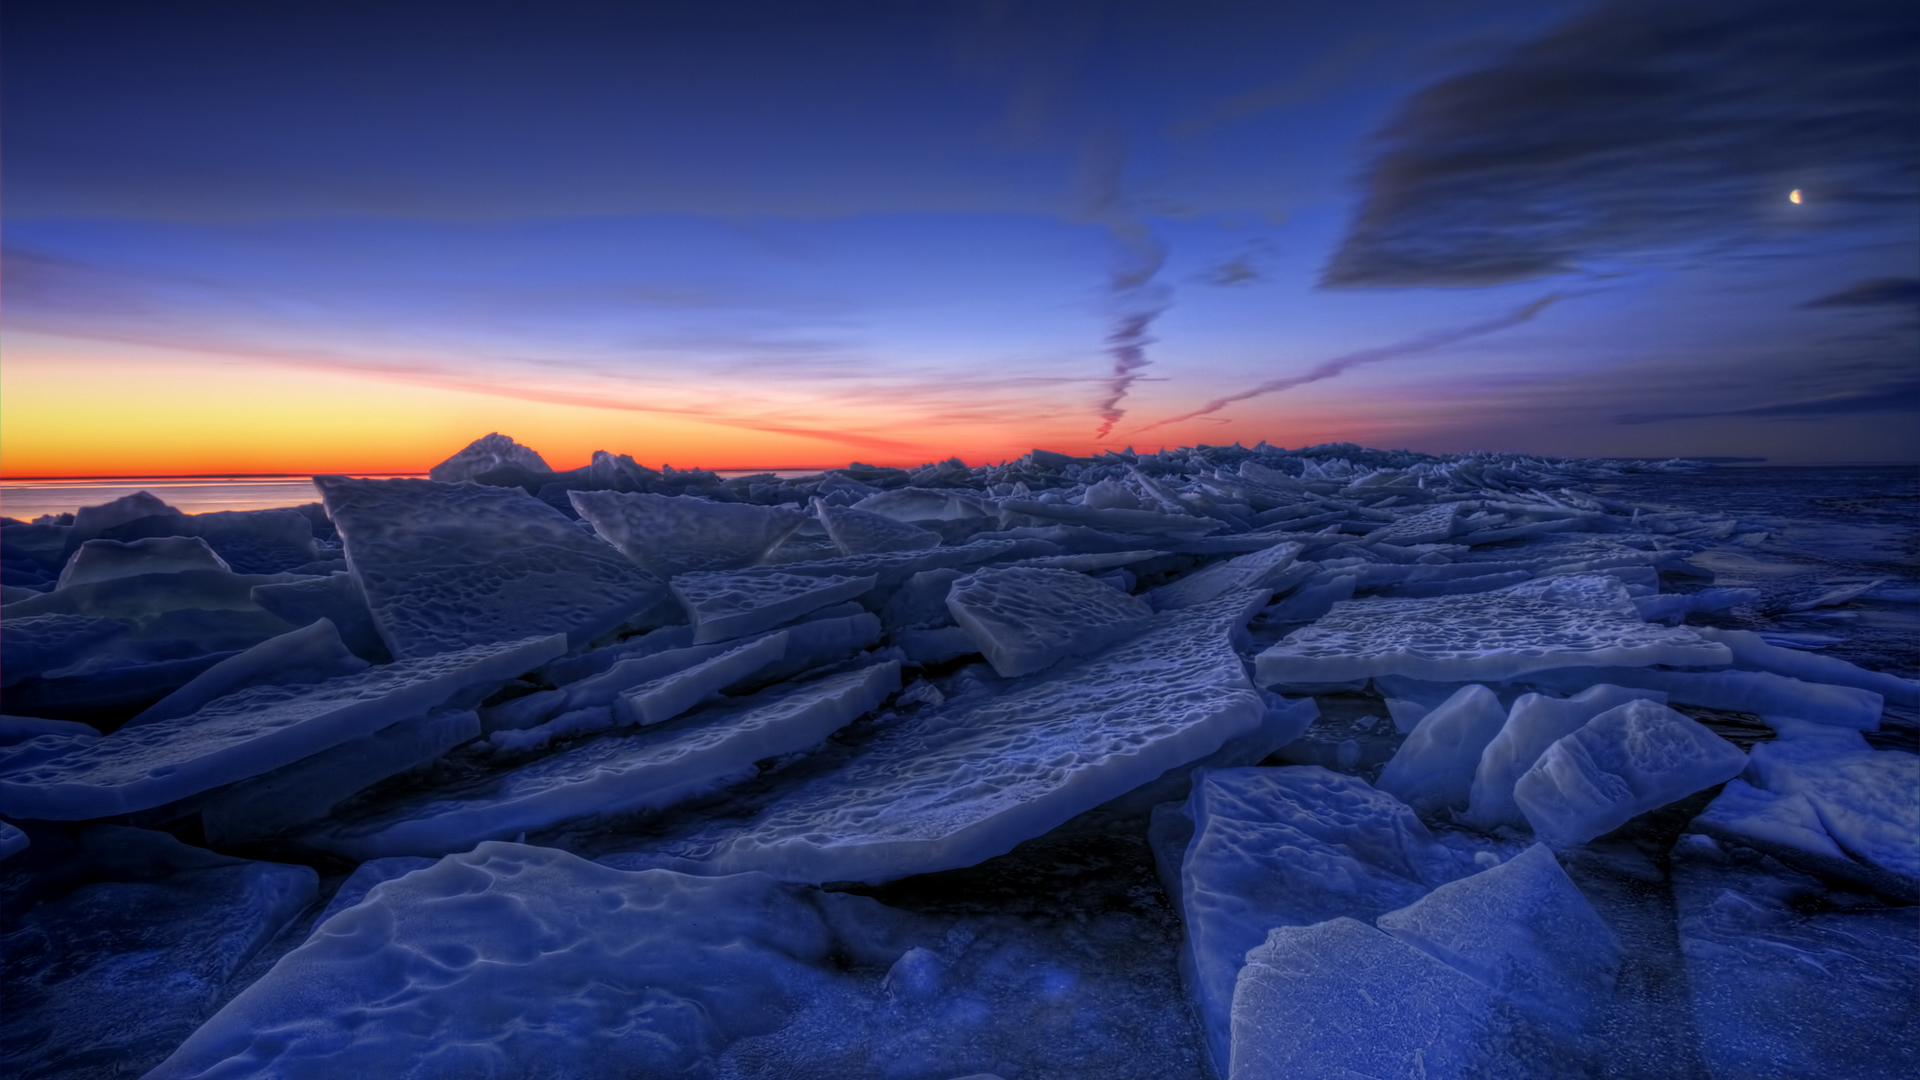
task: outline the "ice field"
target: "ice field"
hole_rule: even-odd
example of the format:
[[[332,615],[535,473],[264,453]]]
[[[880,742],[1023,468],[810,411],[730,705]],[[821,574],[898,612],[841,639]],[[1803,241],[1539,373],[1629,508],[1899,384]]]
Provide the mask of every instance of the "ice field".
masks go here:
[[[805,477],[652,469],[611,453],[564,473],[503,435],[487,435],[419,479],[317,478],[304,505],[188,514],[145,492],[0,527],[0,1073],[8,1077],[639,1077],[921,1080],[1415,1078],[1909,1078],[1920,1074],[1920,500],[1913,469],[1776,469],[1311,447],[1210,447],[899,469],[857,464]]]

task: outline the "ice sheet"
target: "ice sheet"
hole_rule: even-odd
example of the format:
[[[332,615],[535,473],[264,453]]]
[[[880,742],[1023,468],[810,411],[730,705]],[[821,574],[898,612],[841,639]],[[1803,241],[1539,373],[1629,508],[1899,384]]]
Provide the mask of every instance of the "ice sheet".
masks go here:
[[[214,699],[250,686],[283,686],[308,685],[361,672],[371,665],[348,650],[332,622],[323,618],[299,629],[277,636],[212,666],[191,681],[128,721],[130,725],[180,717],[196,711]]]
[[[718,642],[766,630],[826,606],[863,595],[874,588],[877,577],[830,573],[798,573],[772,569],[684,573],[672,579],[671,590],[692,617],[695,645]]]
[[[634,562],[665,579],[685,572],[734,569],[757,564],[805,522],[806,516],[795,508],[717,502],[699,497],[604,491],[574,491],[568,495],[574,508],[603,537]]]
[[[812,506],[827,534],[843,555],[860,555],[919,550],[939,546],[941,535],[887,515],[849,507],[835,507],[816,497]]]
[[[999,675],[1010,677],[1038,671],[1068,656],[1096,651],[1129,638],[1144,629],[1154,613],[1147,604],[1080,573],[1066,570],[1023,567],[979,571],[953,582],[945,602],[956,623],[967,632]]]

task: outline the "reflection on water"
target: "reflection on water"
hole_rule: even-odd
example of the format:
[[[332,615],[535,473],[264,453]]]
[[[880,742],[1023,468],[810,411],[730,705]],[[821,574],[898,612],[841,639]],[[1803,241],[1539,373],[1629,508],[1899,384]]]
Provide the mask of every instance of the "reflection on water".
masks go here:
[[[253,475],[249,476],[121,477],[75,479],[15,479],[0,483],[0,515],[26,521],[42,515],[74,512],[84,506],[95,505],[144,490],[185,513],[248,510],[293,506],[319,501],[308,475]],[[820,470],[746,470],[718,472],[721,477],[772,474],[783,477],[810,475]],[[380,478],[426,475],[422,473],[366,474]]]

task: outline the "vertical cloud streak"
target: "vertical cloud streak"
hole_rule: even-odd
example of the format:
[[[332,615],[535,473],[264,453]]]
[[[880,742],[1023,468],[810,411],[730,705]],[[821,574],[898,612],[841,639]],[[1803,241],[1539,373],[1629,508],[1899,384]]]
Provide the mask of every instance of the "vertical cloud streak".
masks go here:
[[[1431,332],[1401,342],[1346,354],[1324,362],[1302,374],[1268,381],[1237,393],[1213,400],[1198,410],[1158,421],[1138,430],[1144,431],[1213,414],[1233,403],[1336,377],[1355,368],[1427,352],[1466,340],[1513,327],[1530,321],[1556,302],[1579,295],[1555,292],[1498,318],[1465,326]]]
[[[1101,422],[1094,439],[1105,440],[1126,413],[1121,404],[1150,362],[1145,348],[1155,340],[1148,334],[1153,322],[1172,305],[1172,290],[1154,280],[1165,263],[1166,249],[1126,199],[1122,181],[1126,160],[1125,148],[1116,139],[1095,142],[1088,153],[1086,200],[1088,217],[1106,228],[1118,248],[1109,283],[1109,293],[1117,311],[1114,327],[1105,342],[1114,363],[1097,410]]]

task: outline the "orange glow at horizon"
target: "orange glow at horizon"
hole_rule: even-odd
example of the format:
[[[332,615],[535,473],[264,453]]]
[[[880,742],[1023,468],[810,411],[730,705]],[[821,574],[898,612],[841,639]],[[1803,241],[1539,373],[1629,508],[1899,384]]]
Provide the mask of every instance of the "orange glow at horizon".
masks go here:
[[[1095,443],[1088,417],[1079,413],[993,422],[934,416],[879,400],[838,403],[835,416],[809,414],[807,428],[847,432],[845,439],[695,417],[515,396],[514,392],[437,385],[359,371],[12,334],[0,379],[0,474],[8,478],[45,477],[423,472],[489,430],[507,434],[561,470],[585,465],[595,449],[630,454],[643,464],[720,469],[825,469],[855,461],[906,467],[957,456],[972,466],[1015,458],[1036,447],[1082,456],[1128,445],[1126,424],[1108,441]],[[1295,446],[1350,437],[1354,420],[1324,401],[1258,410],[1259,435],[1248,422],[1196,421],[1141,433],[1138,449],[1269,439]]]

